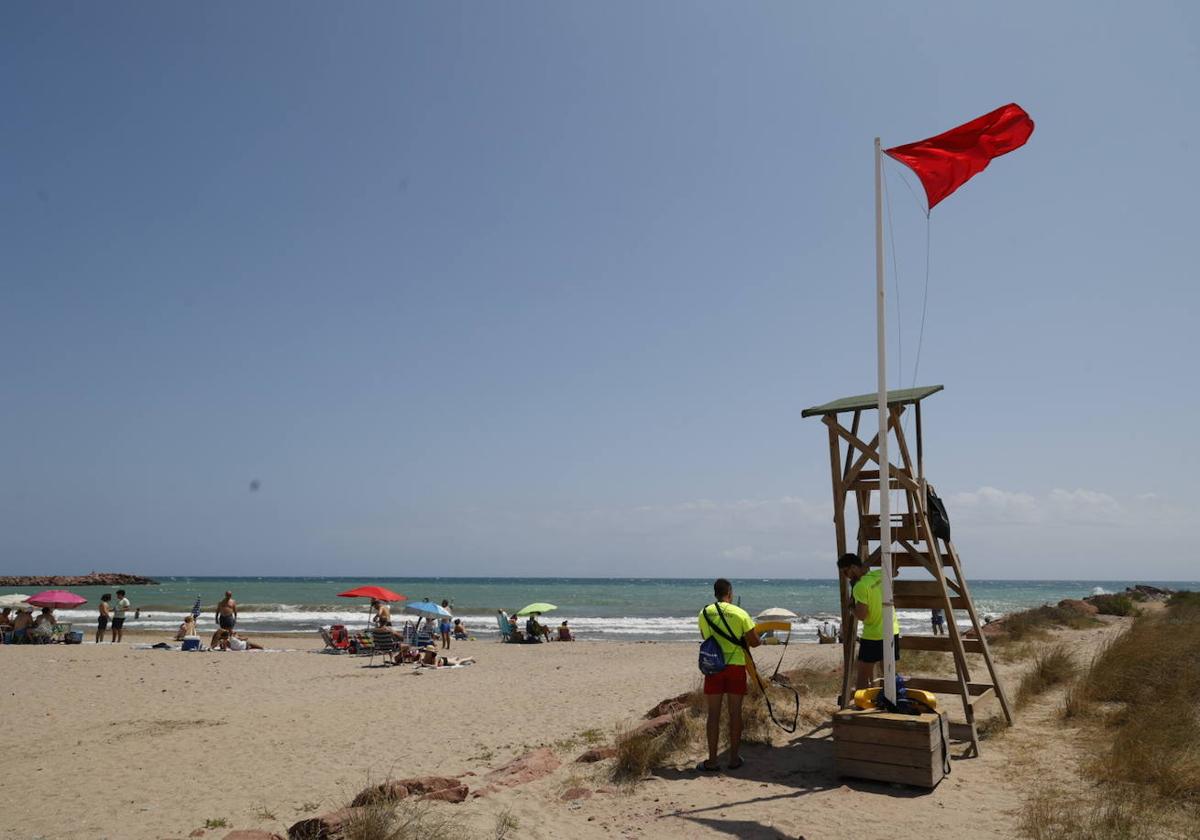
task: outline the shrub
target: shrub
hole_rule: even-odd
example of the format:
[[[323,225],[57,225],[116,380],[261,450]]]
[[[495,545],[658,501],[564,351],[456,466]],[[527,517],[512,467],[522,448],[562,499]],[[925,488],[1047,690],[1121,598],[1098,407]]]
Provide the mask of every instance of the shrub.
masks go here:
[[[1184,590],[1173,593],[1168,599],[1167,607],[1174,608],[1178,611],[1184,609],[1200,609],[1200,592]]]
[[[1125,594],[1106,594],[1091,597],[1088,601],[1097,608],[1100,614],[1120,616],[1130,616],[1138,613],[1138,609],[1131,598]]]
[[[1064,627],[1075,629],[1084,629],[1095,626],[1101,623],[1092,617],[1068,608],[1047,605],[1004,616],[1002,620],[1004,634],[1001,638],[1008,641],[1018,641],[1028,638],[1043,637],[1051,628]]]

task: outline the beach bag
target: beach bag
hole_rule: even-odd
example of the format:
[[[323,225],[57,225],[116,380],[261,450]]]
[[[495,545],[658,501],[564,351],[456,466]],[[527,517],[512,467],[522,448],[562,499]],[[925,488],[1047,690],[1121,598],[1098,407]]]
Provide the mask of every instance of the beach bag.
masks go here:
[[[699,653],[699,669],[703,675],[714,675],[721,672],[726,666],[723,652],[715,636],[711,636],[702,642]]]
[[[706,609],[703,614],[713,635],[703,641],[700,647],[698,664],[701,673],[707,676],[717,674],[724,670],[726,664],[723,651],[717,639],[718,635],[736,645],[743,646],[743,642],[735,638],[717,601],[715,605],[725,627],[728,632],[723,631],[713,622]]]
[[[948,514],[943,502],[935,492],[932,486],[927,484],[927,510],[933,535],[946,541],[951,540],[950,522]]]

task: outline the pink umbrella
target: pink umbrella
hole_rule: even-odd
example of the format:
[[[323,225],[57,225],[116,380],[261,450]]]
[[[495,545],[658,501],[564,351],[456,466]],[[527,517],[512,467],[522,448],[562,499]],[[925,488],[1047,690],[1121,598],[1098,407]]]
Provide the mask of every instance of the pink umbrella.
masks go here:
[[[47,590],[29,597],[25,602],[34,606],[56,608],[72,608],[88,602],[86,599],[64,590]]]

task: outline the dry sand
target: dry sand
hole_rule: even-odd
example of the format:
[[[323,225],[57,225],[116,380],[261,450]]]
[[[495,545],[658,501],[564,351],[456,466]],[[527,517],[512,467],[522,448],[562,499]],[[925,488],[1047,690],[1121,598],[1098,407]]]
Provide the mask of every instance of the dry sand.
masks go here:
[[[477,656],[478,664],[461,669],[416,673],[409,667],[368,667],[366,658],[320,654],[318,642],[287,636],[267,643],[294,649],[278,653],[183,653],[118,646],[0,646],[0,711],[8,776],[0,791],[0,839],[106,838],[116,840],[186,837],[209,820],[226,820],[228,827],[270,829],[282,833],[298,819],[342,806],[369,782],[390,776],[483,774],[536,746],[551,746],[565,763],[549,777],[458,805],[438,804],[463,818],[475,836],[490,836],[496,815],[509,808],[523,838],[647,837],[832,838],[949,834],[957,839],[1013,837],[1022,800],[1047,776],[1070,780],[1075,746],[1053,712],[1053,697],[1032,705],[1005,736],[985,742],[981,758],[954,760],[953,774],[932,792],[834,778],[828,726],[745,748],[746,766],[735,773],[699,776],[692,771],[698,752],[631,788],[611,786],[606,777],[608,764],[574,765],[591,729],[610,739],[616,727],[636,720],[658,701],[698,685],[694,645],[662,643],[580,643],[525,646],[480,642],[455,643],[452,654]],[[836,664],[841,647],[791,644],[783,668]],[[1063,633],[1083,660],[1121,621],[1094,630]],[[590,798],[565,803],[562,792],[578,785],[594,791]],[[764,648],[758,659],[764,670],[773,668],[778,649]],[[1005,666],[1010,694],[1024,665]],[[812,698],[809,706],[827,706],[832,698]],[[223,827],[202,835],[221,839]]]

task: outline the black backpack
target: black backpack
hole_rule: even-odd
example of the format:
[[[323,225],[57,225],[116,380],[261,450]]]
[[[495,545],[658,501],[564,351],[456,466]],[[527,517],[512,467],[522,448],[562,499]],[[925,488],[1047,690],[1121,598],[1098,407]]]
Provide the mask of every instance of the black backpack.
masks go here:
[[[948,542],[951,538],[950,520],[944,504],[931,485],[926,484],[927,494],[927,510],[933,535]]]

